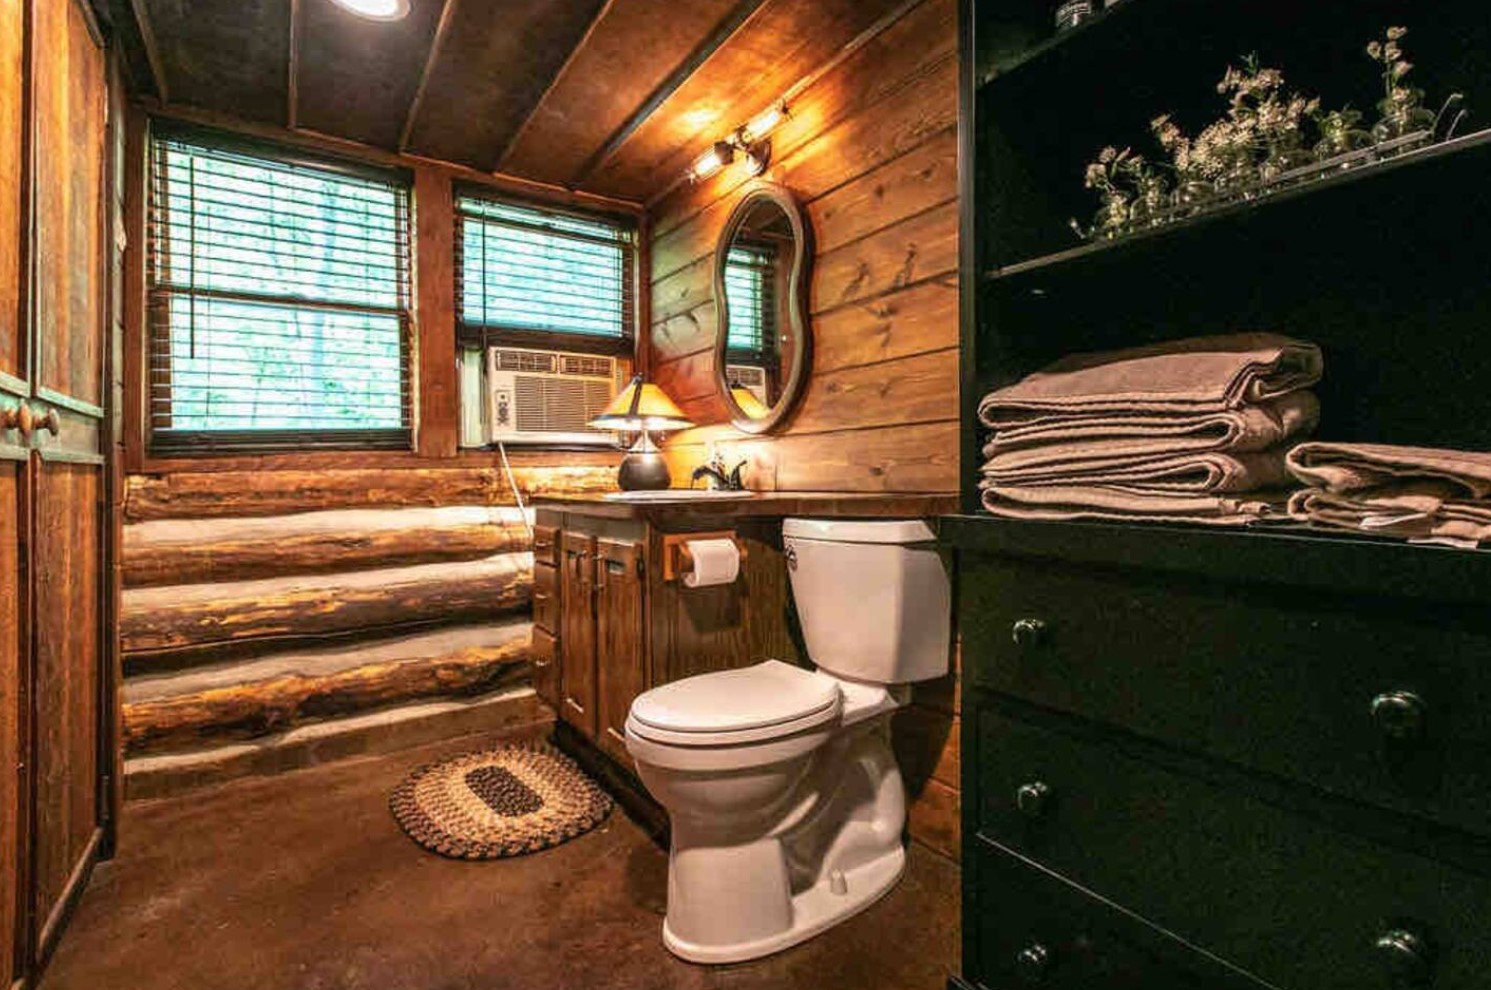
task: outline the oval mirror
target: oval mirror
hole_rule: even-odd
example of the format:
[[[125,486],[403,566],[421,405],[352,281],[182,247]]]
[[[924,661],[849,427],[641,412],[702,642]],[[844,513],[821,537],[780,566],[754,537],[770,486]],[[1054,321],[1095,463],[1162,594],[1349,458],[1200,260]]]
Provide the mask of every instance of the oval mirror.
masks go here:
[[[807,379],[810,344],[807,321],[808,269],[812,255],[811,230],[790,191],[780,185],[762,183],[750,188],[736,205],[726,223],[715,252],[714,291],[718,314],[716,349],[717,386],[737,429],[753,433],[766,433],[783,420],[796,402]]]

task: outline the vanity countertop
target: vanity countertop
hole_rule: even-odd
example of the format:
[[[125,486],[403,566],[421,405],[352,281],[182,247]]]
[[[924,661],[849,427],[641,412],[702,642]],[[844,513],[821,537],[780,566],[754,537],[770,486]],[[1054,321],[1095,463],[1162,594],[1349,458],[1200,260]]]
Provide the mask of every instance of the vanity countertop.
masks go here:
[[[608,499],[600,494],[553,495],[534,498],[533,507],[539,510],[580,513],[610,518],[661,521],[683,517],[781,518],[790,516],[919,518],[939,516],[956,511],[958,498],[953,494],[803,492],[756,492],[750,498],[635,502]]]

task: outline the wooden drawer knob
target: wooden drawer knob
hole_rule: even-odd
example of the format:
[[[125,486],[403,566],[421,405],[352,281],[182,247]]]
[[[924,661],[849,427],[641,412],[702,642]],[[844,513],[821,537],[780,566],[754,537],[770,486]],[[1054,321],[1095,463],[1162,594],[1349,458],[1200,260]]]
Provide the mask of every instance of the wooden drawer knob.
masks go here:
[[[1435,955],[1431,942],[1424,936],[1409,929],[1395,927],[1382,932],[1374,942],[1374,950],[1391,980],[1393,987],[1418,987],[1428,985],[1433,978]]]
[[[1409,741],[1422,738],[1427,730],[1428,704],[1418,695],[1410,691],[1399,690],[1381,693],[1372,700],[1370,707],[1371,717],[1381,733],[1389,739],[1397,741]]]
[[[1017,953],[1015,960],[1015,969],[1022,982],[1032,985],[1042,983],[1050,969],[1052,960],[1050,950],[1042,943],[1032,942]]]
[[[1038,645],[1044,641],[1047,627],[1046,623],[1038,618],[1021,618],[1013,623],[1011,633],[1013,643],[1022,648],[1030,648]]]

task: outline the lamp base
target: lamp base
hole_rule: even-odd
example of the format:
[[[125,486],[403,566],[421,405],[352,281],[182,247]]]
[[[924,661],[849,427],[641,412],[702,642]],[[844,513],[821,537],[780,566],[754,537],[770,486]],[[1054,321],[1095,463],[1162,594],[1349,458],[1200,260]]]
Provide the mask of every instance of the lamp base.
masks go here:
[[[671,477],[665,459],[645,431],[623,460],[618,471],[618,484],[623,491],[656,490],[667,489],[671,484]]]

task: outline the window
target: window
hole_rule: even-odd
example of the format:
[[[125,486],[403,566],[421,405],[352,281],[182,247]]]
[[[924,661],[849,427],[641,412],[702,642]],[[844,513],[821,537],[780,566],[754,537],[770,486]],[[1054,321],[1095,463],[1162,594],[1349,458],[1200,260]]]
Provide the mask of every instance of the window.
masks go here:
[[[776,251],[772,246],[732,246],[726,260],[724,279],[728,304],[729,324],[727,332],[727,350],[731,356],[760,361],[774,348],[777,338],[777,307],[776,296],[777,266]]]
[[[635,228],[631,223],[605,217],[570,214],[465,194],[457,196],[457,282],[459,335],[464,346],[479,347],[494,343],[615,354],[629,353],[635,319]]]
[[[158,453],[253,449],[411,446],[410,384],[409,182],[402,173],[335,162],[157,122],[151,144],[149,245],[150,449]]]

